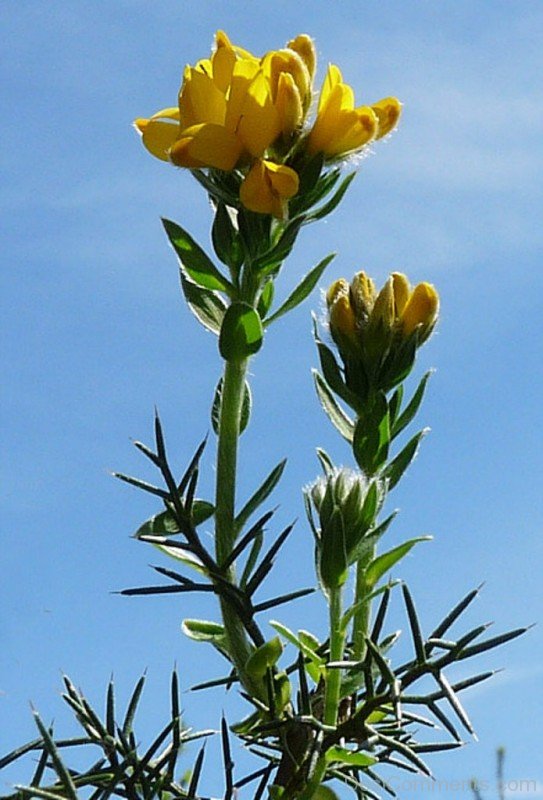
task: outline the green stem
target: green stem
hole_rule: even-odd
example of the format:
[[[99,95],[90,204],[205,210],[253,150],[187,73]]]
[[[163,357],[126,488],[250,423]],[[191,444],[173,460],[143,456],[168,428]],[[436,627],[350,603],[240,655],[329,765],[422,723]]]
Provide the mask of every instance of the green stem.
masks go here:
[[[217,457],[215,512],[215,548],[217,564],[221,565],[230,554],[233,548],[236,536],[235,523],[235,506],[238,442],[240,431],[240,423],[248,359],[241,361],[227,361],[225,364],[222,387],[220,410]],[[243,686],[249,693],[261,695],[263,688],[246,674],[245,666],[252,651],[245,629],[239,615],[228,600],[221,596],[220,602],[223,621],[228,642],[228,650]],[[235,568],[233,564],[228,570],[226,577],[231,581],[235,582]]]
[[[342,630],[341,620],[342,616],[342,587],[330,589],[329,607],[330,629],[330,661],[334,662],[343,660],[345,635]],[[337,668],[327,670],[325,693],[325,699],[324,720],[325,724],[335,726],[337,723],[340,695],[342,670]]]
[[[366,654],[366,638],[369,634],[369,630],[371,615],[371,600],[369,599],[361,604],[360,608],[356,611],[353,621],[353,660],[360,661],[364,659]],[[357,570],[355,594],[355,603],[359,602],[366,596],[371,593],[371,589],[366,580],[366,572],[369,564],[375,557],[375,546],[372,546],[359,560],[357,564]]]

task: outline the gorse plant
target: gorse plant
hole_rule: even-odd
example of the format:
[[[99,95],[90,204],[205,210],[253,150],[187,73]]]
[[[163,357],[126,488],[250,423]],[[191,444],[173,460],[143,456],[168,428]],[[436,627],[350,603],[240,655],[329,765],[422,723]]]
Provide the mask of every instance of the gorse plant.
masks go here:
[[[237,487],[239,440],[251,417],[248,366],[277,321],[305,300],[322,278],[332,254],[313,267],[288,297],[276,303],[275,292],[281,270],[303,227],[327,216],[342,200],[354,174],[342,175],[349,157],[391,132],[399,120],[401,105],[393,96],[358,108],[338,66],[329,66],[314,112],[312,106],[316,59],[312,39],[300,34],[284,47],[257,57],[232,43],[219,31],[211,57],[185,69],[178,105],[135,122],[146,148],[159,159],[189,170],[207,194],[213,210],[211,233],[214,259],[179,224],[164,219],[165,231],[178,258],[183,295],[198,321],[216,335],[224,366],[210,406],[216,445],[214,498],[198,496],[199,472],[208,470],[206,440],[198,447],[182,475],[175,475],[169,463],[162,423],[156,415],[154,446],[134,443],[158,470],[156,485],[120,473],[116,477],[156,497],[161,508],[136,531],[136,537],[171,558],[177,567],[154,567],[170,583],[123,590],[125,595],[201,592],[217,597],[217,621],[185,619],[184,634],[217,649],[226,662],[225,674],[198,687],[236,686],[250,712],[242,721],[220,725],[224,758],[224,798],[245,797],[291,800],[330,800],[341,783],[361,798],[375,798],[383,791],[395,794],[379,771],[380,764],[430,775],[424,754],[461,747],[461,729],[472,735],[473,728],[458,696],[463,690],[492,676],[489,670],[451,684],[446,669],[518,636],[524,628],[484,639],[486,624],[459,634],[452,630],[479,590],[470,591],[429,633],[424,633],[408,585],[386,576],[424,537],[413,538],[391,549],[380,545],[396,514],[385,511],[388,497],[415,457],[424,429],[398,442],[419,412],[430,373],[425,374],[410,398],[404,398],[404,384],[412,370],[420,348],[431,335],[439,314],[438,293],[428,282],[412,288],[405,274],[392,273],[379,292],[364,271],[333,283],[326,294],[329,336],[313,324],[320,369],[313,371],[317,395],[327,416],[352,449],[352,467],[337,466],[323,449],[316,450],[323,473],[304,489],[308,523],[313,535],[317,583],[329,608],[328,634],[323,641],[307,629],[293,631],[277,620],[262,624],[263,613],[315,591],[314,587],[287,586],[273,599],[260,591],[293,527],[273,533],[274,512],[265,505],[282,477],[285,460],[273,468],[250,497],[241,500]],[[143,682],[138,683],[123,722],[116,718],[113,687],[109,686],[105,722],[66,678],[65,698],[84,731],[80,739],[58,740],[37,716],[39,738],[5,757],[4,765],[33,750],[41,754],[32,783],[17,787],[12,797],[89,798],[202,798],[199,787],[205,764],[201,750],[185,781],[176,771],[180,746],[193,737],[180,723],[177,678],[173,676],[171,721],[142,755],[131,725]],[[389,602],[394,592],[403,599],[413,653],[398,664],[393,649],[399,634],[387,630]],[[235,775],[230,742],[235,735],[262,763],[248,776]],[[88,769],[68,767],[60,754],[67,748],[93,746],[101,753]],[[442,736],[426,741],[420,731],[439,728]],[[214,527],[213,546],[201,532]]]

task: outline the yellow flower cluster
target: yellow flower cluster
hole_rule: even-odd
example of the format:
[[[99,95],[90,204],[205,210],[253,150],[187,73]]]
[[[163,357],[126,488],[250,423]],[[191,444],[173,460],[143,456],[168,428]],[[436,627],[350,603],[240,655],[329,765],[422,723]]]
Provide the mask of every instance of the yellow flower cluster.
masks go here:
[[[148,151],[158,158],[189,169],[210,168],[226,171],[241,170],[244,176],[239,195],[243,205],[252,211],[284,218],[288,201],[299,189],[298,173],[288,164],[290,154],[301,149],[310,156],[319,153],[330,159],[342,157],[387,134],[397,123],[400,113],[400,102],[394,98],[387,98],[371,106],[355,107],[352,88],[344,84],[339,68],[330,66],[321,92],[315,122],[307,132],[306,122],[312,99],[316,60],[314,45],[309,36],[302,34],[290,41],[285,48],[268,52],[261,59],[231,43],[226,34],[220,30],[216,35],[214,49],[210,57],[185,68],[177,107],[163,109],[148,119],[136,119],[135,124]]]
[[[339,347],[345,345],[358,349],[366,339],[380,338],[382,334],[397,334],[403,339],[410,337],[416,330],[418,334],[418,344],[422,344],[430,335],[437,319],[439,308],[439,299],[437,291],[430,283],[422,282],[412,289],[406,276],[400,273],[393,273],[378,294],[374,282],[363,272],[358,272],[350,284],[344,279],[338,280],[331,285],[327,293],[327,300],[331,332]]]

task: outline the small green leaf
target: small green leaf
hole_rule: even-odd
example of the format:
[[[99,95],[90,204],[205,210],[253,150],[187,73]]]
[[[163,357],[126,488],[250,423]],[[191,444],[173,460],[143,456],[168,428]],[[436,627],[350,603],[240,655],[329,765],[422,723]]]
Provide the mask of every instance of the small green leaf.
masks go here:
[[[269,624],[281,635],[288,641],[300,650],[319,670],[325,666],[325,660],[316,653],[314,649],[310,646],[309,640],[306,635],[302,638],[297,637],[288,627],[277,621],[272,620]]]
[[[210,290],[219,290],[228,293],[232,288],[230,283],[217,269],[213,263],[200,247],[185,230],[175,223],[166,219],[162,219],[163,224],[169,239],[184,269],[191,280],[201,287]]]
[[[357,173],[353,172],[344,179],[339,186],[339,187],[330,200],[315,211],[308,215],[307,221],[310,222],[319,220],[330,214],[338,205],[342,199]]]
[[[243,246],[240,235],[233,223],[231,216],[224,203],[218,204],[212,228],[212,240],[214,249],[219,259],[230,268],[233,272],[237,273],[243,264],[244,258]]]
[[[374,559],[369,565],[366,571],[365,576],[366,585],[373,588],[380,578],[405,556],[419,542],[432,540],[432,536],[424,536],[411,539]]]
[[[266,674],[267,670],[275,665],[281,656],[283,651],[283,646],[280,637],[276,636],[259,647],[253,652],[247,661],[245,667],[248,673],[254,677],[262,677]]]
[[[241,531],[247,521],[259,506],[264,502],[274,489],[280,480],[286,464],[286,459],[284,459],[272,470],[260,486],[249,499],[237,516],[235,522],[235,527],[237,532]]]
[[[431,369],[422,378],[411,400],[398,417],[392,426],[391,435],[393,439],[400,434],[416,415],[422,401],[425,391],[427,383],[432,373]]]
[[[309,295],[316,285],[328,265],[336,255],[331,253],[307,274],[276,312],[266,320],[266,326],[277,320],[282,316],[296,307]]]
[[[388,478],[389,489],[392,489],[399,481],[410,464],[413,460],[417,452],[419,444],[422,439],[430,429],[426,428],[415,435],[405,446],[400,452],[385,468],[382,473],[383,477]]]
[[[274,294],[274,283],[273,279],[268,279],[265,283],[259,298],[257,310],[262,320],[264,320],[273,302]]]
[[[182,290],[190,309],[203,326],[214,333],[219,334],[224,316],[227,308],[226,304],[222,298],[215,292],[200,287],[192,281],[188,279],[182,270],[180,270],[180,277]]]
[[[175,534],[180,532],[180,528],[175,519],[174,515],[169,511],[165,511],[155,515],[143,523],[132,536],[137,539],[143,536],[159,536]],[[200,525],[212,516],[214,512],[214,505],[206,500],[195,499],[192,504],[192,521],[195,526]]]
[[[236,301],[229,306],[224,316],[219,337],[219,350],[223,358],[228,361],[240,361],[258,352],[262,344],[263,338],[263,332],[261,320],[258,312],[247,303]]]
[[[284,229],[278,241],[275,245],[254,261],[253,266],[254,270],[258,272],[261,277],[275,273],[290,253],[294,245],[300,230],[306,219],[304,216],[299,216],[289,222]]]
[[[182,623],[182,630],[188,638],[198,641],[207,641],[224,640],[225,636],[225,631],[222,625],[211,621],[192,619],[185,619]]]
[[[240,434],[244,432],[249,422],[252,406],[252,396],[249,384],[246,380],[240,419]],[[220,412],[220,405],[222,393],[222,377],[218,383],[215,392],[211,413],[211,420],[213,429],[216,435],[219,435]]]
[[[318,397],[325,412],[332,423],[343,437],[350,443],[352,443],[354,431],[354,422],[341,407],[333,395],[328,385],[317,370],[313,369],[312,372]]]
[[[379,762],[377,759],[363,752],[350,750],[337,746],[333,746],[327,750],[325,757],[327,762],[339,762],[343,764],[360,767],[371,766]]]

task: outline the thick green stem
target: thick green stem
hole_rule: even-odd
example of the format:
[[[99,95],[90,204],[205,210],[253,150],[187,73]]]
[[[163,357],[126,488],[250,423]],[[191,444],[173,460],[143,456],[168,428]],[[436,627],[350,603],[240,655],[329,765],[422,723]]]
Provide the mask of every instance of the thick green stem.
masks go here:
[[[342,613],[342,587],[330,589],[329,607],[330,629],[330,662],[342,661],[344,653],[344,644],[345,636],[343,632],[341,623]],[[324,720],[325,724],[333,726],[337,724],[340,695],[342,670],[337,668],[327,670],[326,680]]]
[[[238,442],[240,431],[240,423],[248,359],[241,361],[226,361],[224,370],[220,409],[217,458],[215,513],[215,548],[217,564],[221,565],[231,553],[236,538],[235,521],[235,506]],[[245,629],[239,615],[228,600],[221,596],[221,611],[228,642],[229,653],[236,668],[240,679],[246,690],[252,693],[261,694],[261,688],[245,673],[245,665],[252,651]],[[233,564],[229,569],[227,576],[229,580],[235,581],[235,568]]]
[[[367,646],[365,641],[369,633],[369,629],[371,617],[371,599],[364,600],[354,615],[353,624],[353,660],[360,661],[365,658]],[[357,570],[355,594],[355,603],[359,602],[369,594],[371,593],[372,587],[367,584],[366,577],[366,573],[368,565],[375,557],[375,546],[372,546],[362,557],[357,564]]]

